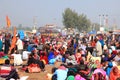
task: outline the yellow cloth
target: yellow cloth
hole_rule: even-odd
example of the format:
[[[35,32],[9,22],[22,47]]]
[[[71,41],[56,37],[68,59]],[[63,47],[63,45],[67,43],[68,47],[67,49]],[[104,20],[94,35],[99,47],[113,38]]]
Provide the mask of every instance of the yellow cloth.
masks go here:
[[[120,71],[120,65],[118,66],[117,66]]]

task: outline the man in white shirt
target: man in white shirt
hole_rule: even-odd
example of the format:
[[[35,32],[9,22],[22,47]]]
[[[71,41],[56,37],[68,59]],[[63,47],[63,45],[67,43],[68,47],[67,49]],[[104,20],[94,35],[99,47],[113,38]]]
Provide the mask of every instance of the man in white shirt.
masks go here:
[[[22,54],[23,47],[23,43],[19,36],[17,36],[17,43],[16,41],[17,49],[19,54]]]
[[[96,45],[97,55],[96,53],[97,57],[98,57],[102,55],[102,46],[99,40],[97,38],[96,42],[97,40]]]

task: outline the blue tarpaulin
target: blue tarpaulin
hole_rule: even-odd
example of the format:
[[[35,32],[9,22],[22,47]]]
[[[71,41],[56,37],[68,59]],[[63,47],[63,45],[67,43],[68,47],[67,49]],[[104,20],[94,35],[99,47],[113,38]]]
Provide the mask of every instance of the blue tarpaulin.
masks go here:
[[[87,33],[89,34],[96,34],[96,32],[97,31],[93,30],[89,32]]]
[[[24,39],[24,35],[25,37],[24,32],[23,30],[19,30],[18,33],[20,35],[20,39]]]

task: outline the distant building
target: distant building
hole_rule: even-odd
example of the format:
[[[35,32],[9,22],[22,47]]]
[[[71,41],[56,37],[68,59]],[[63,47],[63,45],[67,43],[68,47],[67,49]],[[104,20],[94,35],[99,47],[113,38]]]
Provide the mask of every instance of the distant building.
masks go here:
[[[40,35],[49,36],[58,36],[60,32],[57,30],[55,25],[53,24],[48,24],[42,27],[39,27],[38,31],[42,34]]]

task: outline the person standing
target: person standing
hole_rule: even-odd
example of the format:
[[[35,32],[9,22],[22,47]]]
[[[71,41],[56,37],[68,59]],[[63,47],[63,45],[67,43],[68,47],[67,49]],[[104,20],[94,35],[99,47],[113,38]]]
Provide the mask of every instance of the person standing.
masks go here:
[[[23,47],[23,43],[21,39],[20,40],[20,36],[17,36],[17,40],[16,44],[18,53],[21,54],[22,54]]]
[[[5,40],[4,45],[5,43],[4,49],[4,53],[7,54],[8,54],[9,49],[10,45],[10,36],[9,35],[5,35]]]
[[[0,41],[0,51],[2,51],[3,44],[1,40]]]
[[[3,45],[2,38],[2,34],[0,32],[0,51],[2,51]]]
[[[99,40],[97,38],[96,41],[96,47],[97,53],[96,54],[98,57],[102,55],[102,46]]]

